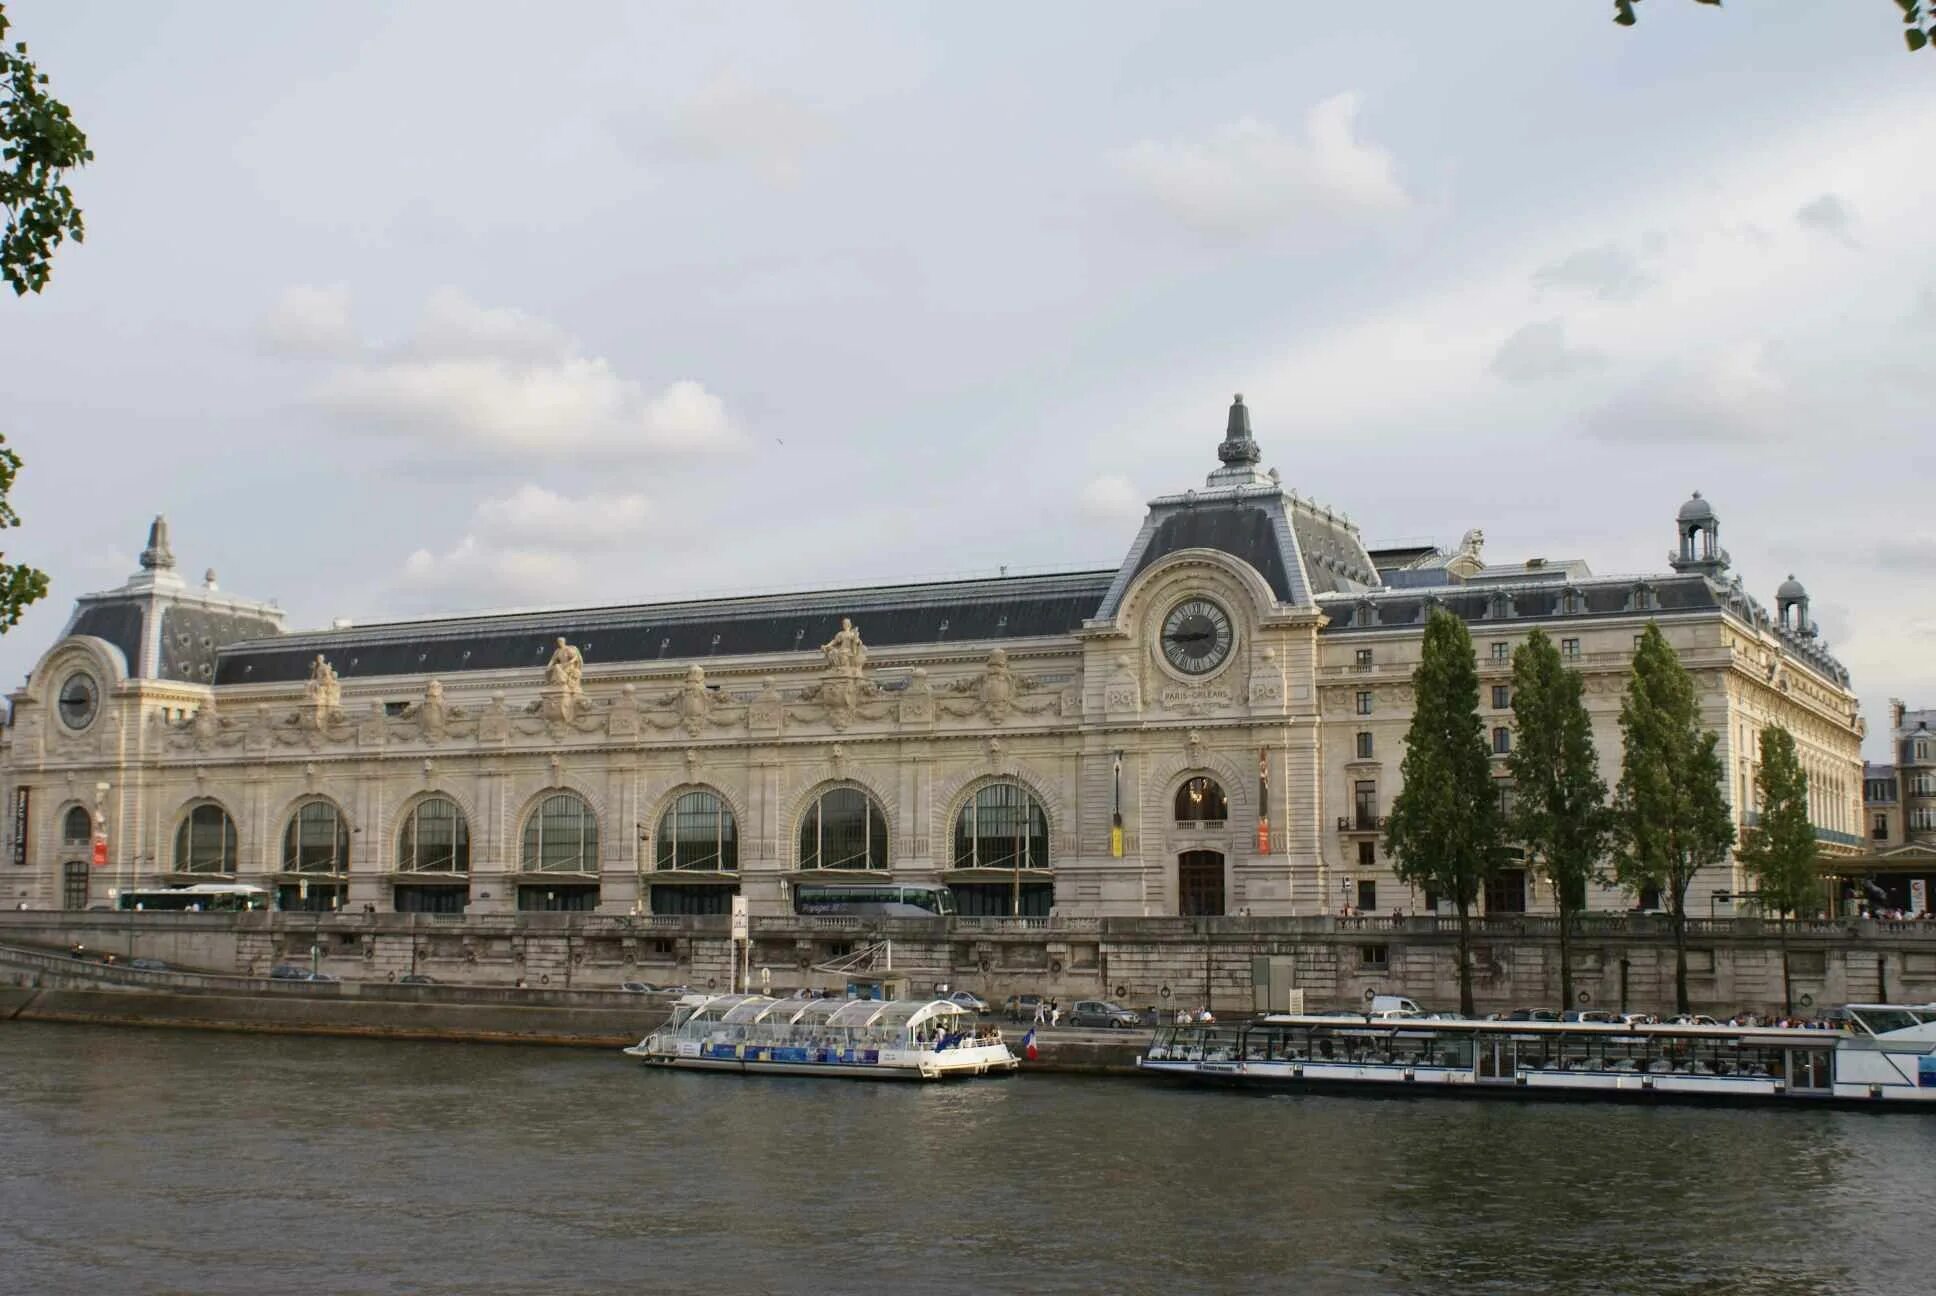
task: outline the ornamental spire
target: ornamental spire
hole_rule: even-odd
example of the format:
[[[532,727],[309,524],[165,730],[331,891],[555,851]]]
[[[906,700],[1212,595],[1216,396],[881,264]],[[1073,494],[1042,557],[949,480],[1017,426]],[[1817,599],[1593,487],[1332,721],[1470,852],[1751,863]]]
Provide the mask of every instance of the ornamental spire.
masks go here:
[[[168,539],[168,524],[164,515],[156,515],[149,530],[147,545],[140,556],[140,567],[145,570],[173,570],[176,564]]]
[[[1255,465],[1261,460],[1261,452],[1252,435],[1249,413],[1242,394],[1238,393],[1234,397],[1228,416],[1225,438],[1218,448],[1218,455],[1223,464],[1233,467]]]

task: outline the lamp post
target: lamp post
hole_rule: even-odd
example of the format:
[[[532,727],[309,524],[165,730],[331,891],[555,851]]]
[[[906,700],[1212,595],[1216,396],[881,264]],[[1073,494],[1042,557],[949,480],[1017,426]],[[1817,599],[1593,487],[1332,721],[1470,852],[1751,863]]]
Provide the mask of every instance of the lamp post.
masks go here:
[[[1345,873],[1341,878],[1341,916],[1348,916],[1351,904],[1353,877]]]

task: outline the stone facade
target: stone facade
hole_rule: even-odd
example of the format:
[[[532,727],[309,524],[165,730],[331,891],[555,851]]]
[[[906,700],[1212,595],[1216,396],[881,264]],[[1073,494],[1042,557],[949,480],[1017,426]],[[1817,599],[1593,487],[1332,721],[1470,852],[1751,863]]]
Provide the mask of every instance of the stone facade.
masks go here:
[[[232,879],[277,888],[286,905],[387,911],[409,902],[487,915],[576,906],[611,915],[713,911],[736,889],[760,916],[790,912],[792,888],[809,881],[947,882],[985,911],[1128,917],[1201,913],[1308,915],[1351,907],[1419,912],[1427,899],[1395,882],[1378,826],[1396,792],[1423,621],[1438,606],[1467,618],[1479,649],[1484,707],[1528,630],[1542,627],[1585,672],[1607,781],[1618,776],[1618,707],[1635,637],[1657,621],[1700,681],[1705,719],[1722,737],[1737,811],[1746,817],[1759,726],[1774,720],[1795,731],[1812,776],[1825,854],[1854,853],[1862,829],[1861,728],[1849,682],[1786,585],[1771,616],[1729,576],[1713,511],[1697,497],[1682,509],[1669,571],[1646,577],[1597,577],[1577,561],[1485,565],[1479,532],[1453,549],[1366,550],[1353,523],[1261,472],[1247,409],[1238,400],[1205,487],[1159,498],[1117,570],[283,633],[279,612],[175,577],[164,526],[128,585],[87,598],[12,701],[0,773],[14,800],[0,900],[42,908],[108,905],[110,889]],[[1522,883],[1489,896],[1493,910],[1546,909],[1545,889]],[[1697,882],[1689,904],[1744,884],[1731,866]],[[963,845],[964,810],[974,804],[983,835]]]

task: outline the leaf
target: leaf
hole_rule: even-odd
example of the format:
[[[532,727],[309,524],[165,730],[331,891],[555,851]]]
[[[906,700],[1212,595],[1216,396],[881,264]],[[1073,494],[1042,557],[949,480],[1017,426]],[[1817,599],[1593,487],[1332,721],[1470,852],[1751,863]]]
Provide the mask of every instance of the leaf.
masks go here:
[[[1913,52],[1921,50],[1929,43],[1929,38],[1920,28],[1910,27],[1905,30],[1904,35],[1906,44],[1909,51]]]

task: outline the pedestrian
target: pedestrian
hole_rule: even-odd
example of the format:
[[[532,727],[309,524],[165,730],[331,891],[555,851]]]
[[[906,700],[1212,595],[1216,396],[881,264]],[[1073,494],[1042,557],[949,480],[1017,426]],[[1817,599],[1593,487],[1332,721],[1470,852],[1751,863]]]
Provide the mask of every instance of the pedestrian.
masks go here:
[[[1052,1026],[1059,1026],[1061,1014],[1061,1009],[1058,1001],[1051,1001],[1049,1012],[1049,1024]]]
[[[1046,1024],[1047,1018],[1047,1009],[1048,1005],[1046,1000],[1038,998],[1035,1005],[1032,1024],[1038,1026]]]

